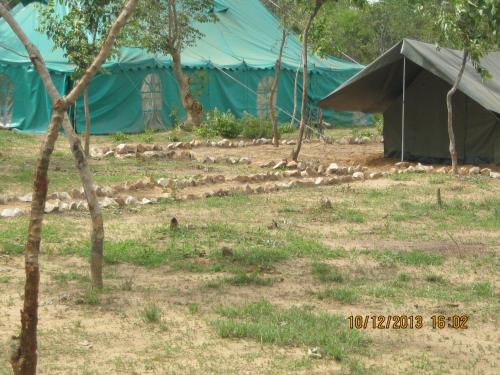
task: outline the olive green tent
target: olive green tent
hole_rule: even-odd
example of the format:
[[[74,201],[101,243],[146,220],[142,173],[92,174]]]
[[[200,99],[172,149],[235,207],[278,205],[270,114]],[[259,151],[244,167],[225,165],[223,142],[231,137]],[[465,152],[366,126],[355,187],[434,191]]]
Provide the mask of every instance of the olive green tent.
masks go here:
[[[195,46],[187,48],[182,54],[183,69],[192,79],[192,90],[200,99],[206,110],[217,108],[224,111],[229,110],[239,117],[245,112],[262,117],[267,115],[269,91],[275,74],[275,67],[281,35],[278,21],[259,0],[216,0],[212,11],[217,13],[219,22],[195,25],[204,35]],[[92,134],[104,134],[116,132],[139,132],[146,128],[168,127],[185,116],[179,98],[177,86],[171,67],[171,57],[152,55],[138,48],[124,48],[117,59],[106,63],[102,74],[97,75],[89,85]],[[0,124],[22,131],[41,133],[46,131],[51,105],[43,86],[22,45],[4,21],[0,19]],[[74,68],[44,34],[38,32],[40,3],[32,3],[25,6],[19,4],[11,12],[24,31],[38,47],[45,59],[58,89],[63,93],[72,86],[71,77]],[[363,66],[330,57],[322,58],[310,54],[309,110],[315,109],[319,99],[361,70]],[[277,103],[280,121],[289,121],[293,108],[296,69],[300,69],[301,44],[294,35],[288,39],[284,52],[281,81],[277,93]],[[324,117],[329,123],[356,124],[370,123],[371,116],[358,113],[325,111]],[[81,98],[76,105],[76,125],[78,133],[84,130],[83,104]],[[303,83],[299,78],[298,85],[299,109]],[[57,12],[62,15],[68,10],[64,5],[58,5]]]
[[[437,49],[436,46],[412,40],[405,39],[376,60],[362,71],[319,102],[320,106],[341,110],[351,110],[384,113],[384,145],[386,157],[399,157],[403,154],[403,159],[427,162],[449,162],[446,96],[458,74],[464,52],[443,48]],[[484,81],[469,62],[453,100],[454,118],[454,128],[459,161],[467,163],[500,163],[500,52],[491,52],[481,60],[481,65],[491,73],[491,79]]]

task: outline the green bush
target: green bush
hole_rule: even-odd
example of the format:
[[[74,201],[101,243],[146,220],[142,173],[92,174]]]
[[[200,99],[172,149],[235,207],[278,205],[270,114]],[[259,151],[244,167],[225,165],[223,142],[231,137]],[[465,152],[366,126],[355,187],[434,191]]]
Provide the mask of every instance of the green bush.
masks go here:
[[[129,136],[122,132],[116,132],[111,135],[111,138],[116,142],[125,142],[130,140]]]
[[[294,132],[295,131],[295,127],[290,123],[282,123],[280,127],[280,133],[283,134],[289,134]]]
[[[245,112],[241,118],[240,122],[242,129],[242,133],[243,137],[251,139],[268,138],[273,138],[272,124],[269,119],[261,119],[257,118],[246,112]]]
[[[217,134],[214,129],[210,127],[207,123],[202,123],[199,127],[195,129],[195,134],[199,137],[207,139],[209,139],[217,136]]]
[[[218,135],[225,138],[235,138],[240,135],[242,130],[241,126],[238,122],[235,117],[230,111],[224,112],[219,111],[218,109],[214,109],[214,110],[207,113],[206,118],[206,122],[207,126],[211,129]]]

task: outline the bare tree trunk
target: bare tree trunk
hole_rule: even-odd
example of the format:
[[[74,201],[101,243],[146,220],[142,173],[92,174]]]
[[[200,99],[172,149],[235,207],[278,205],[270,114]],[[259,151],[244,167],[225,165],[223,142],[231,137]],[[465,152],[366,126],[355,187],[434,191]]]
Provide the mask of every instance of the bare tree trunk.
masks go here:
[[[458,173],[458,158],[456,148],[455,137],[453,127],[453,112],[452,99],[457,90],[465,69],[468,57],[468,49],[464,50],[462,64],[459,73],[456,80],[454,84],[450,90],[447,94],[447,101],[448,119],[447,123],[450,143],[449,148],[452,164],[452,169],[453,173]]]
[[[90,152],[90,131],[91,121],[90,117],[89,100],[89,94],[88,89],[87,87],[84,91],[84,102],[85,124],[85,134],[84,138],[85,144],[85,157],[89,158]]]
[[[190,78],[185,75],[182,70],[180,51],[176,50],[171,53],[173,62],[173,68],[174,74],[178,83],[180,99],[183,106],[187,114],[187,123],[188,123],[195,127],[199,127],[203,120],[203,107],[193,96],[190,91],[189,82],[190,84]]]
[[[67,136],[71,151],[72,151],[84,190],[86,197],[92,222],[91,241],[91,254],[90,258],[91,278],[92,287],[98,289],[103,287],[102,267],[103,259],[104,228],[102,215],[93,183],[90,170],[82,148],[80,140],[73,130],[67,116],[63,122],[63,127]]]
[[[40,275],[38,258],[41,240],[41,232],[48,187],[48,179],[47,174],[53,149],[59,134],[59,130],[66,111],[88,86],[89,82],[101,67],[104,61],[108,58],[117,35],[129,19],[135,8],[138,0],[128,0],[110,29],[100,51],[79,82],[66,97],[60,97],[47,68],[45,62],[38,49],[32,43],[1,1],[0,2],[0,15],[15,33],[27,51],[34,67],[38,73],[53,103],[53,112],[47,135],[40,153],[35,172],[33,192],[28,239],[25,251],[25,267],[26,277],[23,309],[21,313],[21,332],[19,337],[14,337],[11,349],[10,361],[15,375],[35,375],[37,366],[37,334],[38,312],[38,296]],[[84,154],[80,144],[80,155]]]
[[[301,112],[301,120],[299,130],[298,138],[296,148],[292,152],[291,156],[293,161],[298,161],[299,154],[301,149],[305,126],[306,126],[306,119],[308,87],[308,58],[307,54],[308,42],[308,36],[310,28],[315,17],[319,11],[322,5],[324,0],[316,0],[314,9],[309,18],[305,27],[303,34],[303,51],[302,55],[303,61],[303,90]]]
[[[273,130],[273,143],[275,147],[279,147],[279,138],[280,138],[276,116],[275,109],[275,95],[279,84],[281,67],[282,57],[287,35],[284,28],[282,31],[282,38],[277,61],[275,69],[275,78],[272,85],[269,98],[269,109]]]
[[[298,79],[300,70],[300,66],[298,66],[296,71],[294,85],[294,104],[292,117],[291,124],[292,128],[294,126],[297,112],[297,103]]]
[[[42,226],[48,187],[48,170],[50,163],[50,158],[57,140],[62,119],[62,113],[54,110],[48,130],[48,134],[41,148],[35,171],[28,237],[25,253],[25,267],[26,279],[24,295],[24,305],[21,314],[21,332],[19,338],[12,338],[15,342],[13,346],[10,361],[15,375],[36,374],[37,360],[37,337],[39,281],[40,277],[39,266],[39,256]]]

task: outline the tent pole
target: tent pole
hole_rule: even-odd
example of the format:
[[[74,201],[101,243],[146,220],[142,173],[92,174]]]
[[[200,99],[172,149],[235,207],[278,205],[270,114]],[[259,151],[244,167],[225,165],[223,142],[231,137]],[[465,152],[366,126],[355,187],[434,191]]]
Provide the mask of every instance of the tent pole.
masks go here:
[[[406,92],[406,57],[404,57],[403,68],[403,87],[402,108],[402,133],[401,140],[402,144],[401,151],[401,161],[404,161],[404,145],[405,125],[405,112]]]

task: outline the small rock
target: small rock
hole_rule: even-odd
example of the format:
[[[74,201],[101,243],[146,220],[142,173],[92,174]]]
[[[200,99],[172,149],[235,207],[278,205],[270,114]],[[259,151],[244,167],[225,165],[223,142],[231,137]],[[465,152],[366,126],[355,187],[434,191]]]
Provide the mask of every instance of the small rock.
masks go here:
[[[251,162],[250,158],[246,157],[241,157],[238,162],[240,164],[251,164]]]
[[[131,145],[125,144],[119,144],[115,149],[115,154],[120,155],[122,155],[136,152],[136,148]]]
[[[481,169],[479,167],[475,166],[476,167],[471,167],[468,172],[469,175],[479,175],[481,173]]]
[[[138,203],[137,199],[132,196],[128,196],[125,200],[125,204],[128,206],[130,205],[134,205]]]
[[[297,169],[298,167],[298,163],[295,161],[291,161],[285,166],[289,169]]]
[[[46,202],[45,207],[45,208],[44,212],[48,214],[56,212],[59,210],[59,201],[55,201],[54,203],[50,202]]]
[[[332,174],[337,173],[339,170],[339,166],[335,163],[333,163],[329,165],[326,171],[327,173]]]
[[[287,145],[295,145],[298,143],[296,141],[292,140],[291,140],[287,142]]]
[[[18,208],[13,208],[15,209],[6,209],[2,211],[1,210],[0,217],[7,218],[19,217],[19,216],[23,215],[23,211],[22,210]]]
[[[323,177],[319,177],[315,179],[314,184],[317,186],[325,185],[325,181],[326,182],[324,178]]]
[[[217,144],[217,146],[222,147],[230,147],[231,143],[231,141],[227,139],[224,139],[220,141]]]
[[[118,206],[118,204],[113,198],[105,197],[100,203],[100,207],[103,208],[111,207],[114,206]]]
[[[18,199],[20,202],[31,203],[32,201],[32,194],[27,194],[25,195],[18,198]]]
[[[143,198],[140,203],[143,205],[148,205],[153,204],[153,201],[147,198]]]
[[[481,170],[481,175],[486,176],[490,176],[491,170],[490,168],[484,168],[482,169]]]
[[[446,167],[442,167],[438,169],[437,168],[436,173],[442,174],[446,174],[448,173],[448,169]]]
[[[308,348],[308,355],[310,358],[317,359],[321,359],[323,356],[319,347],[315,347],[311,348]]]
[[[286,167],[288,163],[287,160],[283,160],[279,162],[273,167],[274,170],[284,168]]]
[[[396,167],[402,169],[408,168],[410,165],[410,163],[405,161],[401,161],[403,162],[399,162],[395,164]]]
[[[354,180],[364,180],[365,177],[363,172],[354,172],[352,176]]]
[[[490,172],[490,177],[494,179],[500,179],[500,173],[496,172],[492,172],[494,171]]]
[[[158,185],[165,188],[167,187],[171,187],[173,184],[173,180],[169,178],[160,178],[157,182]]]
[[[370,173],[369,176],[370,179],[378,179],[384,176],[383,175],[383,174],[379,172],[374,172],[376,173]]]

